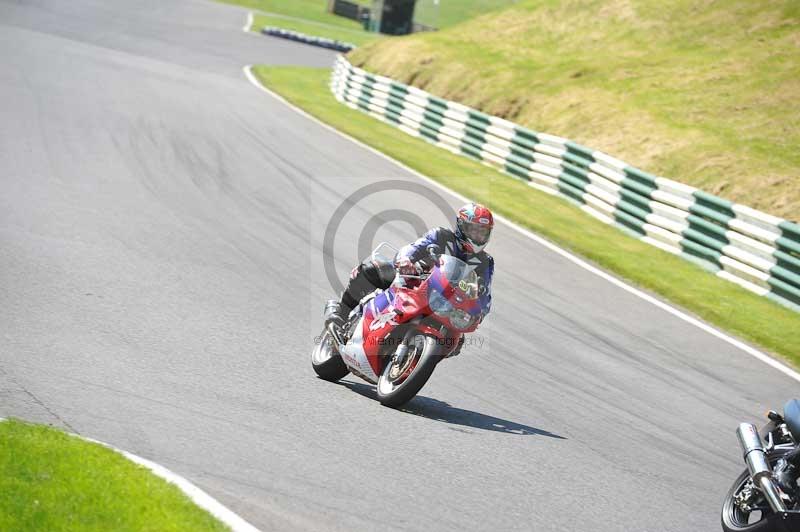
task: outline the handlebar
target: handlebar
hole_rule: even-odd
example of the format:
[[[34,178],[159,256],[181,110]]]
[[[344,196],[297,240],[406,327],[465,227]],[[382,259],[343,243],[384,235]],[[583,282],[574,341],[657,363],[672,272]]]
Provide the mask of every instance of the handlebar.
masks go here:
[[[411,274],[402,274],[398,272],[397,272],[396,276],[410,279],[414,279],[425,280],[429,278],[430,274],[413,275]]]

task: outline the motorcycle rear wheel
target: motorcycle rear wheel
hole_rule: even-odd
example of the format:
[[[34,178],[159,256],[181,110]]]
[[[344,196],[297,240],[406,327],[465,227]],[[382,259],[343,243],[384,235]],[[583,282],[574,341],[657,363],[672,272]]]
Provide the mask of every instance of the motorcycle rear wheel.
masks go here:
[[[386,407],[396,408],[411,400],[421,389],[429,379],[441,357],[441,347],[434,336],[420,334],[412,338],[409,352],[404,364],[400,365],[393,361],[387,364],[379,378],[377,386],[377,395],[380,402]]]
[[[737,477],[727,495],[723,504],[721,519],[722,528],[726,532],[777,532],[775,528],[767,519],[767,515],[773,513],[768,510],[761,512],[761,516],[759,521],[753,523],[749,523],[750,514],[745,514],[734,502],[734,496],[739,492],[750,477],[749,473],[746,469]]]
[[[319,343],[315,347],[312,353],[312,366],[317,375],[324,380],[332,382],[336,382],[348,374],[349,370],[340,356],[336,351],[330,333],[326,330],[323,334]]]

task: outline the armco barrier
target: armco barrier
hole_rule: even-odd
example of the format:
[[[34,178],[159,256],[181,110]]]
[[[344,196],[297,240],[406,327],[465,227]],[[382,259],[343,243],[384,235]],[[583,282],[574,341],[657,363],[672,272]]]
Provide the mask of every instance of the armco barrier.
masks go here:
[[[261,33],[265,35],[273,36],[313,45],[342,52],[348,52],[357,47],[353,44],[321,37],[311,36],[298,32],[270,26],[262,28]]]
[[[330,87],[339,101],[454,153],[471,157],[523,180],[535,187],[570,199],[580,204],[582,209],[604,222],[616,225],[642,240],[669,252],[681,255],[754,292],[771,298],[800,312],[800,225],[733,203],[684,184],[649,174],[601,152],[595,151],[563,138],[536,132],[501,118],[490,116],[465,106],[436,97],[422,90],[357,68],[340,55],[335,63]]]

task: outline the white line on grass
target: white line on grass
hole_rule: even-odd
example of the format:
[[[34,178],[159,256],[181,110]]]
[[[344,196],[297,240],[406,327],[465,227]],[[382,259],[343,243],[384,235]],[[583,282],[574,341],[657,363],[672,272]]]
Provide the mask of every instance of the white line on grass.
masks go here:
[[[242,30],[246,33],[250,33],[253,24],[254,18],[253,12],[248,12],[247,17],[246,23]]]
[[[728,343],[783,373],[800,383],[800,374],[772,357],[750,346],[664,302],[632,286],[526,229],[500,215],[494,215],[497,219],[513,229],[586,270],[690,324]],[[281,96],[261,84],[252,72],[252,64],[242,67],[245,75],[252,84],[302,115],[330,131],[351,141],[374,154],[393,163],[401,168],[464,202],[471,200],[372,147],[318,119],[291,103]]]

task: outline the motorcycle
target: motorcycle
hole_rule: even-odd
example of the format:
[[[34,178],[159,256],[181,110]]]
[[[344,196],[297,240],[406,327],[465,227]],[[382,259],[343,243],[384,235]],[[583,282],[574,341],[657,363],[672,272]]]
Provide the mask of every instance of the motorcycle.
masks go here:
[[[773,410],[767,413],[769,421],[759,432],[754,424],[742,423],[736,431],[739,443],[742,449],[747,468],[736,480],[724,500],[721,519],[724,532],[800,532],[800,401],[795,399],[785,403],[783,416]]]
[[[363,298],[349,316],[346,325],[340,329],[331,323],[326,327],[312,353],[312,367],[320,378],[334,382],[351,373],[376,386],[378,399],[385,406],[398,407],[412,399],[430,378],[437,365],[457,348],[466,334],[475,331],[487,311],[479,297],[479,282],[473,267],[454,256],[437,254],[437,249],[430,249],[429,272],[410,275],[396,272],[394,266],[397,249],[387,243],[381,243],[372,253],[370,259],[383,275],[395,278],[388,290],[377,290]]]

